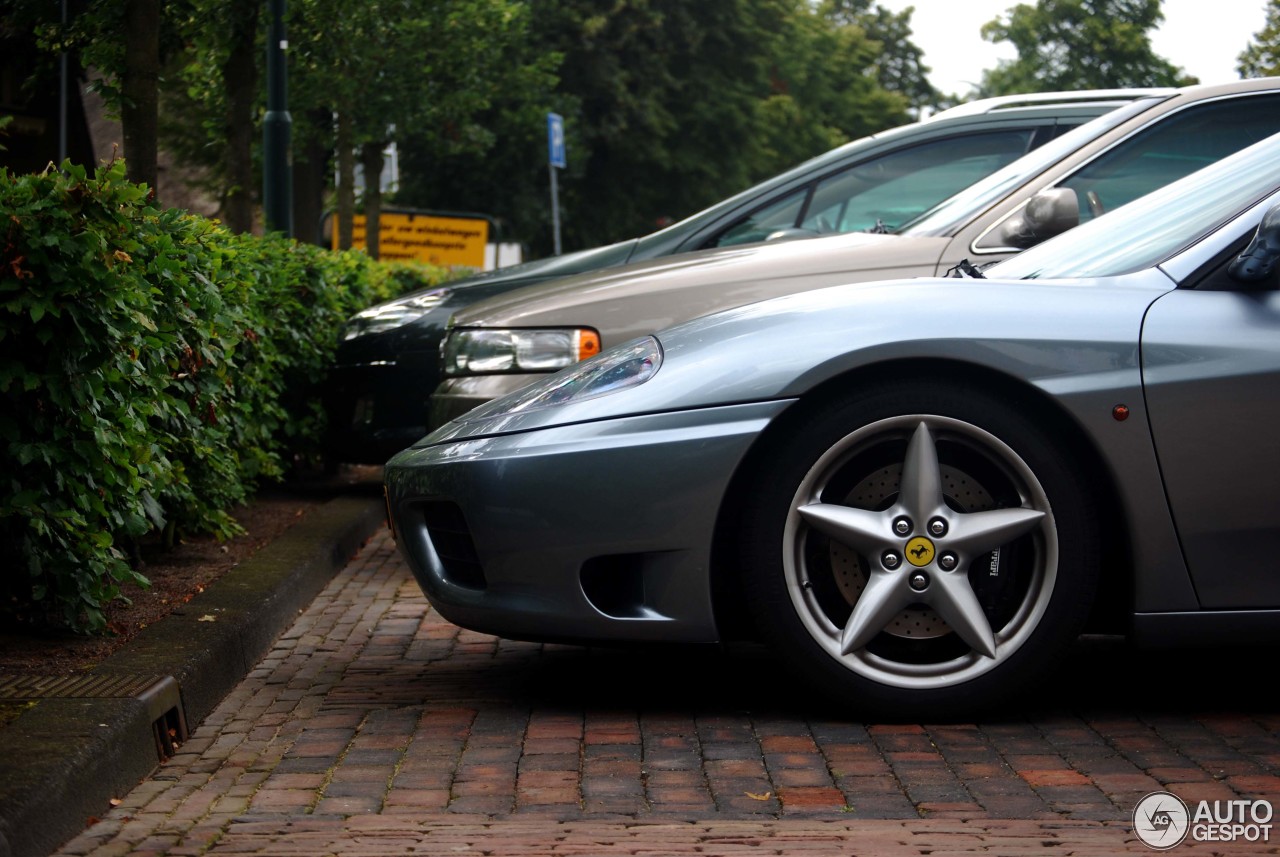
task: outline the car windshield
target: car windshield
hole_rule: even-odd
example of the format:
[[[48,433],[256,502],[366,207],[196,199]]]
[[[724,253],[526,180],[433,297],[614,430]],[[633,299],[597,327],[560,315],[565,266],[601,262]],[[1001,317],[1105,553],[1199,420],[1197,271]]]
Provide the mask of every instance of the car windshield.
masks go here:
[[[992,278],[1019,279],[1114,276],[1156,266],[1280,188],[1280,133],[1231,156],[990,268],[983,273]]]
[[[920,236],[948,236],[999,200],[1104,133],[1152,107],[1163,99],[1143,98],[1098,117],[1068,132],[1017,160],[902,226],[898,233]]]
[[[841,162],[848,157],[850,152],[869,147],[874,142],[899,136],[906,136],[915,131],[915,125],[906,125],[857,139],[809,159],[766,180],[750,187],[705,209],[701,210],[646,236],[642,240],[664,235],[688,231],[693,225],[704,221],[710,222],[723,213],[759,197],[765,192],[784,186],[807,174],[820,170],[824,164]]]

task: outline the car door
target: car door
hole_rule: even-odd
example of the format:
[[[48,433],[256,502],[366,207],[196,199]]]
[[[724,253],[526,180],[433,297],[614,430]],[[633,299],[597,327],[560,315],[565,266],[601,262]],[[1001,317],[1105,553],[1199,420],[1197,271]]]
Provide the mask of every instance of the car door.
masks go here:
[[[1241,239],[1184,281],[1184,286],[1161,297],[1149,310],[1143,326],[1141,352],[1145,393],[1153,439],[1186,562],[1202,607],[1220,609],[1280,607],[1280,423],[1280,294],[1274,281],[1265,288],[1245,288],[1225,275],[1226,266],[1245,241]]]

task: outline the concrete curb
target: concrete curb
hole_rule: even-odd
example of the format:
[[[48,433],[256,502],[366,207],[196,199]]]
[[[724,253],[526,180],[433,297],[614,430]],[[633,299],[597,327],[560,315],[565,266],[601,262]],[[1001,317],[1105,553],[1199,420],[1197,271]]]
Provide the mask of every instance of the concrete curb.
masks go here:
[[[177,680],[188,727],[193,730],[268,651],[273,641],[376,530],[383,518],[383,503],[366,497],[339,497],[312,511],[282,536],[226,575],[185,609],[151,626],[93,672],[169,676]],[[47,699],[39,702],[0,733],[0,857],[43,857],[83,829],[91,818],[107,812],[110,799],[126,793],[157,766],[152,714],[140,699]]]

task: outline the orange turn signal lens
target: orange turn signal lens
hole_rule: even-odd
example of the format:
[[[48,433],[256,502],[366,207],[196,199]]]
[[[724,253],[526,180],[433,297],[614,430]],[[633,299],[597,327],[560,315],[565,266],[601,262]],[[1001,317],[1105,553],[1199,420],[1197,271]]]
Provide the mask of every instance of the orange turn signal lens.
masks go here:
[[[578,330],[577,342],[578,360],[582,361],[594,356],[601,352],[601,344],[599,334],[593,330],[583,329]]]

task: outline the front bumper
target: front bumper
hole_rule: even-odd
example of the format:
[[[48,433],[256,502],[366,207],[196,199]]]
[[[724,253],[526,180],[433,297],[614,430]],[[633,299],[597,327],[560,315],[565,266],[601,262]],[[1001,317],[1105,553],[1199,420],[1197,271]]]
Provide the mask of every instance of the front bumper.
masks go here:
[[[420,440],[427,432],[428,395],[431,381],[436,373],[435,356],[420,352],[410,352],[399,356],[396,360],[334,366],[329,371],[322,397],[328,420],[326,452],[337,461],[367,464],[382,464],[394,454]]]
[[[322,399],[327,418],[326,453],[335,461],[381,465],[390,457],[421,439],[427,432],[429,397],[440,380],[439,349],[447,321],[456,306],[449,300],[407,325],[340,341],[323,388]]]
[[[776,401],[612,419],[412,448],[388,461],[386,475],[389,501],[401,549],[426,596],[446,619],[462,626],[504,637],[577,641],[655,641],[706,642],[718,639],[711,597],[711,544],[727,483],[758,434],[790,402]]]

